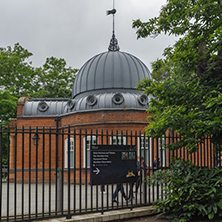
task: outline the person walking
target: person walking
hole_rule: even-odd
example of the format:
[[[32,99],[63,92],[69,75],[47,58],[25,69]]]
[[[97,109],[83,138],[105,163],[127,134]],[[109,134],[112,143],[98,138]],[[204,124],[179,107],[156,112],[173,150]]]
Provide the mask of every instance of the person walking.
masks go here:
[[[141,159],[138,155],[137,160],[137,174],[138,176],[136,182],[136,190],[133,192],[134,183],[132,183],[130,184],[129,199],[134,199],[134,197],[133,193],[137,193],[142,182],[142,171],[143,167],[141,163],[144,162],[144,158],[142,156]]]
[[[129,199],[125,193],[124,189],[123,184],[117,184],[116,190],[114,191],[113,196],[112,202],[114,203],[118,203],[118,201],[116,199],[118,192],[121,191],[123,197],[127,202]]]
[[[153,163],[153,172],[157,171],[160,167],[160,160],[156,155],[156,158],[154,162]]]
[[[100,187],[101,193],[106,194],[105,187],[106,186],[102,185]]]
[[[135,193],[137,193],[140,186],[141,186],[142,182],[142,171],[143,167],[141,163],[144,162],[144,158],[142,156],[140,161],[140,158],[137,162],[138,176],[138,178],[136,182],[136,188]]]

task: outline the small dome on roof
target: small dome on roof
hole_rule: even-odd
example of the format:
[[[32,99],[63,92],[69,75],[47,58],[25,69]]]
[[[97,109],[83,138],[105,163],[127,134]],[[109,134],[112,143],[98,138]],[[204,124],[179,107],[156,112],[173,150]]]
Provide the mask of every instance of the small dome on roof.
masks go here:
[[[79,71],[77,75],[73,85],[72,96],[74,98],[78,95],[82,93],[93,91],[108,90],[112,90],[116,92],[118,88],[121,92],[121,89],[135,89],[138,82],[145,78],[151,78],[150,72],[144,63],[136,57],[128,53],[119,51],[109,51],[107,52],[101,53],[95,56],[86,62]]]
[[[86,62],[79,71],[73,83],[72,95],[72,99],[75,100],[76,105],[74,109],[77,111],[86,110],[119,109],[127,107],[129,109],[141,109],[146,110],[148,103],[148,98],[141,97],[143,92],[136,90],[137,83],[145,78],[152,78],[148,69],[142,61],[136,57],[128,53],[119,51],[119,47],[118,42],[113,33],[108,50],[93,57]]]

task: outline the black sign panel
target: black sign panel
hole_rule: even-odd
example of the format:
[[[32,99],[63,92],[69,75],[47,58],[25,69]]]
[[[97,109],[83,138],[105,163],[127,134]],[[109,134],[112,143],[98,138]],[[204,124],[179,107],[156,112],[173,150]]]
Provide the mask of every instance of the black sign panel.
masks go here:
[[[91,162],[90,171],[90,179],[91,185],[111,184],[120,183],[125,183],[136,182],[138,175],[137,176],[136,151],[136,146],[122,145],[92,145],[90,153]]]

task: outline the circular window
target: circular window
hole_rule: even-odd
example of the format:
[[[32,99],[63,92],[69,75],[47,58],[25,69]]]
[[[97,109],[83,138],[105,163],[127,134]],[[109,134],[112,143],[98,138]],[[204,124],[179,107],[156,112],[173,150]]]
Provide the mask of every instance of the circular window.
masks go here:
[[[113,97],[112,99],[114,103],[119,105],[120,104],[124,101],[124,98],[122,94],[118,93],[116,93]]]
[[[148,101],[148,97],[146,95],[142,95],[138,97],[138,100],[141,105],[147,105]]]
[[[70,99],[67,103],[68,108],[73,109],[75,105],[75,101]]]
[[[47,103],[45,102],[40,102],[38,105],[38,110],[42,112],[45,112],[49,107]]]
[[[88,96],[86,101],[88,105],[92,106],[96,104],[97,100],[95,96],[93,95],[89,95],[91,96]]]

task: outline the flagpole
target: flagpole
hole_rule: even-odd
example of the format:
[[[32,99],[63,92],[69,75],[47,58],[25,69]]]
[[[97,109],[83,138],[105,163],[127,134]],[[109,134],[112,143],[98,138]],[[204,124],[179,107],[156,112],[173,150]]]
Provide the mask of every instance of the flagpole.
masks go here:
[[[112,37],[110,41],[110,44],[108,48],[109,51],[119,51],[120,48],[119,48],[117,39],[115,37],[115,15],[116,11],[115,6],[115,0],[113,0],[113,9],[111,10],[107,10],[107,15],[113,14],[113,32]]]
[[[113,15],[113,35],[115,32],[115,12]],[[113,9],[115,9],[115,0],[113,0]]]

